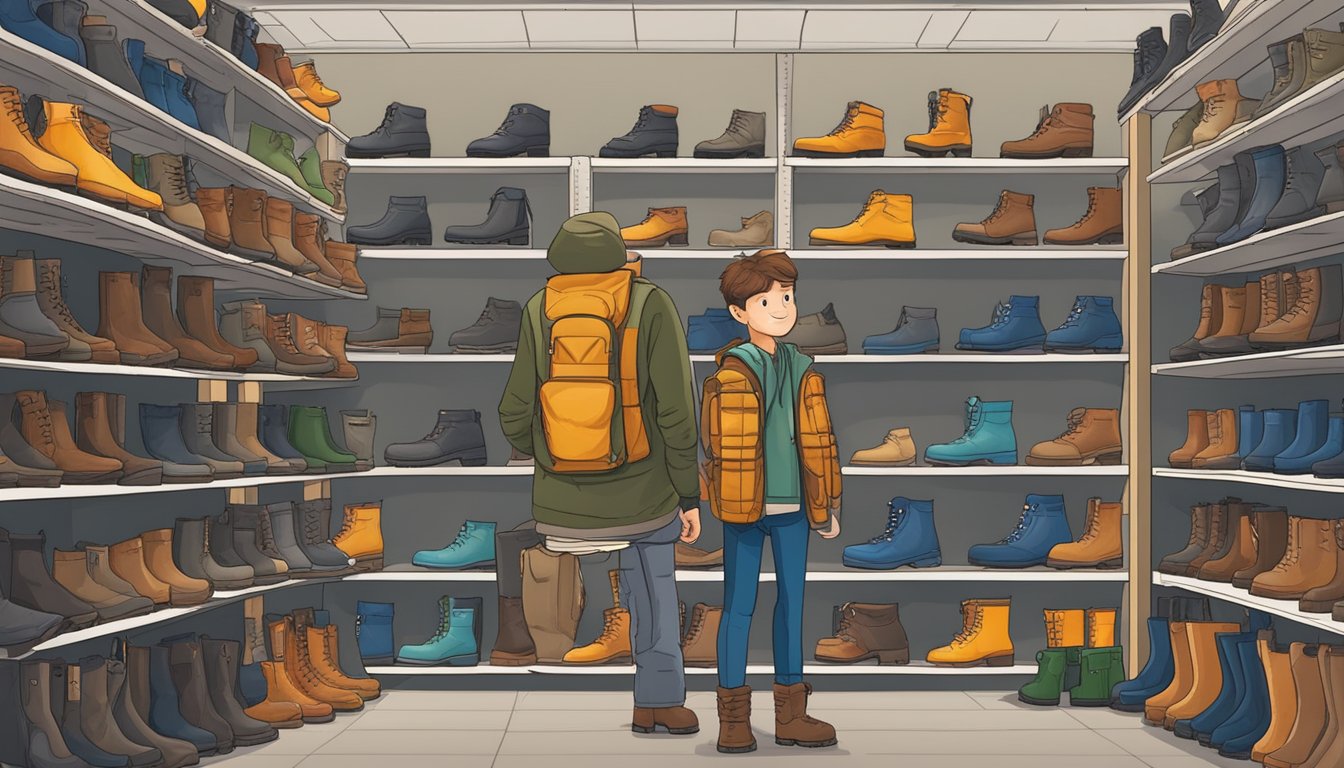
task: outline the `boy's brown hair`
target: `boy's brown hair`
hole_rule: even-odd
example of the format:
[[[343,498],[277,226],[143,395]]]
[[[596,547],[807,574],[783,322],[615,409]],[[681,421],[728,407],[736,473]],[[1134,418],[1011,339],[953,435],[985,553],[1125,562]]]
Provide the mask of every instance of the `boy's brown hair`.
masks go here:
[[[720,279],[720,291],[727,305],[743,308],[750,297],[768,291],[776,280],[786,287],[791,287],[796,283],[798,271],[792,260],[783,250],[759,250],[748,256],[737,258],[722,272]]]

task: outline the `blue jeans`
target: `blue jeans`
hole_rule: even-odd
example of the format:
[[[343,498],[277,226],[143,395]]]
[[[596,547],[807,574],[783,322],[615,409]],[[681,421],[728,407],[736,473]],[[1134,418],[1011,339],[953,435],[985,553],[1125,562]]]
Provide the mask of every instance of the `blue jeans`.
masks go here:
[[[630,610],[633,625],[631,635],[635,667],[634,702],[637,707],[660,708],[682,706],[685,701],[684,664],[679,640],[679,605],[675,575],[675,544],[681,533],[680,516],[675,516],[668,524],[659,529],[630,539],[630,546],[619,553],[619,582],[622,603]]]
[[[718,674],[720,687],[735,688],[745,685],[745,679],[750,627],[756,604],[764,541],[768,535],[772,547],[777,583],[777,594],[773,619],[773,652],[776,684],[791,685],[802,682],[803,657],[802,644],[803,605],[808,541],[810,527],[804,512],[763,516],[758,522],[750,524],[724,523],[724,605],[718,637]]]

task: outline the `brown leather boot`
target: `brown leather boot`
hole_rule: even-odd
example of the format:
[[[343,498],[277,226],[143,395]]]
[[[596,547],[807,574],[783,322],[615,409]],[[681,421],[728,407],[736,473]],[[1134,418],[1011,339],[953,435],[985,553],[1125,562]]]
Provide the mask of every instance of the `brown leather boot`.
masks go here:
[[[1205,284],[1201,293],[1201,303],[1200,318],[1196,329],[1190,338],[1169,350],[1169,359],[1173,362],[1186,362],[1198,359],[1204,354],[1203,341],[1213,335],[1216,329],[1221,326],[1221,294],[1223,286],[1212,284]]]
[[[362,700],[372,700],[378,698],[380,687],[377,682],[372,680],[358,680],[347,676],[335,663],[328,651],[325,634],[321,628],[315,626],[315,620],[312,608],[301,608],[295,610],[292,615],[296,637],[300,649],[305,655],[320,681],[335,689],[352,692]]]
[[[320,376],[333,370],[335,366],[334,357],[309,354],[301,351],[291,330],[288,314],[266,314],[265,336],[266,341],[276,355],[277,370],[295,375],[305,375]]]
[[[1208,446],[1195,455],[1191,462],[1191,467],[1198,469],[1234,469],[1240,467],[1240,458],[1238,451],[1237,412],[1232,409],[1220,409],[1206,414],[1208,438]]]
[[[17,339],[11,337],[0,335],[0,358],[18,359],[22,359],[26,357],[26,348],[23,342]]]
[[[1275,629],[1259,630],[1257,637],[1257,649],[1266,677],[1271,722],[1265,733],[1251,748],[1251,759],[1263,765],[1267,755],[1281,747],[1286,742],[1296,719],[1297,705],[1290,651],[1277,645]]]
[[[1295,642],[1289,646],[1289,660],[1293,675],[1293,683],[1295,691],[1296,715],[1290,731],[1283,743],[1264,757],[1263,764],[1272,768],[1296,768],[1303,764],[1321,738],[1326,728],[1327,712],[1325,697],[1325,679],[1322,673],[1324,659],[1330,646]]]
[[[1123,567],[1123,510],[1121,502],[1106,502],[1094,497],[1088,499],[1088,503],[1084,531],[1075,542],[1056,544],[1048,553],[1047,566],[1054,568],[1087,568],[1110,569]]]
[[[348,331],[346,326],[317,323],[318,339],[323,349],[329,353],[336,362],[336,366],[329,375],[333,378],[358,379],[358,369],[348,358],[346,354],[346,342]]]
[[[90,351],[90,363],[118,363],[121,357],[113,341],[90,334],[75,319],[64,299],[64,281],[62,275],[60,258],[37,259],[37,284],[36,297],[42,313],[56,324],[58,328],[75,342],[88,347]],[[3,341],[0,336],[0,356],[4,356]],[[19,347],[22,356],[22,343]]]
[[[1026,464],[1041,466],[1076,466],[1096,464],[1120,464],[1123,454],[1123,448],[1119,425],[1120,415],[1118,409],[1074,408],[1068,416],[1068,427],[1058,438],[1038,443],[1032,447],[1026,459]]]
[[[172,269],[145,265],[142,272],[141,293],[144,323],[149,330],[179,351],[178,365],[209,370],[230,370],[233,366],[233,358],[229,355],[216,351],[200,340],[188,334],[173,311],[172,290]]]
[[[1041,108],[1038,124],[1034,133],[1025,139],[1004,142],[1001,146],[1000,156],[1004,158],[1035,159],[1091,157],[1093,152],[1093,133],[1094,117],[1091,105],[1083,103],[1057,103],[1052,110],[1048,105]]]
[[[277,44],[255,42],[254,47],[258,56],[258,62],[257,72],[278,86],[283,87],[276,65],[276,61],[285,55],[283,47]]]
[[[143,543],[145,563],[149,571],[159,580],[168,585],[170,592],[169,603],[175,607],[196,605],[204,602],[212,596],[213,590],[209,582],[202,579],[189,577],[177,567],[173,554],[173,528],[164,528],[142,533],[140,538]]]
[[[987,245],[1036,246],[1038,242],[1033,207],[1034,195],[1002,190],[995,209],[988,217],[977,223],[958,223],[953,230],[953,239],[960,242]]]
[[[837,741],[834,727],[807,714],[807,699],[812,692],[811,684],[799,683],[787,686],[775,683],[773,687],[775,706],[775,743],[782,746],[823,747],[836,745]]]
[[[267,198],[265,206],[265,232],[279,265],[301,275],[309,275],[318,271],[319,267],[306,259],[294,245],[294,208],[291,203],[275,198]]]
[[[716,688],[717,709],[720,727],[717,742],[717,750],[722,753],[745,753],[755,751],[757,747],[750,723],[751,703],[751,687],[744,685],[739,687],[728,689],[721,687]]]
[[[1281,599],[1300,600],[1307,592],[1333,582],[1337,561],[1333,521],[1290,516],[1287,543],[1284,557],[1273,569],[1254,578],[1250,588],[1251,595]]]
[[[636,733],[653,734],[661,727],[672,735],[684,735],[699,733],[698,718],[694,712],[685,706],[651,708],[635,706],[633,710],[631,731]]]
[[[1117,187],[1089,187],[1087,191],[1088,197],[1088,206],[1081,218],[1069,227],[1047,230],[1042,238],[1045,244],[1068,246],[1109,245],[1120,245],[1123,241],[1123,205],[1122,190]]]
[[[292,312],[286,314],[286,322],[295,345],[302,354],[312,357],[330,359],[333,365],[332,370],[325,375],[334,377],[338,364],[334,355],[323,346],[318,323]]]
[[[1191,684],[1185,696],[1168,707],[1163,715],[1162,726],[1169,730],[1174,730],[1176,721],[1197,716],[1210,706],[1220,693],[1222,686],[1222,677],[1216,639],[1217,633],[1238,632],[1241,627],[1238,623],[1222,622],[1189,622],[1188,627],[1188,637],[1192,675]]]
[[[1173,618],[1168,626],[1173,657],[1174,674],[1168,686],[1160,692],[1148,698],[1144,703],[1143,722],[1150,726],[1161,727],[1164,721],[1167,708],[1183,699],[1189,692],[1193,682],[1193,662],[1190,643],[1190,629],[1194,622],[1178,621]]]
[[[1242,353],[1250,351],[1249,335],[1255,330],[1260,318],[1260,282],[1256,280],[1239,287],[1224,286],[1221,291],[1220,324],[1200,343],[1201,356],[1207,358],[1221,355]]]
[[[1344,520],[1333,520],[1333,552],[1335,559],[1334,576],[1330,581],[1307,591],[1299,601],[1299,610],[1314,613],[1330,613],[1336,603],[1344,600]]]
[[[309,632],[317,632],[320,637],[323,658],[325,662],[339,673],[339,679],[345,687],[354,690],[366,701],[377,699],[381,694],[381,684],[373,678],[352,677],[345,673],[340,662],[338,628],[334,625],[330,624],[320,628],[310,628]],[[310,637],[310,647],[317,647],[314,642]]]
[[[345,183],[349,168],[346,162],[338,160],[322,160],[320,164],[320,176],[323,186],[334,196],[335,200],[331,207],[334,212],[342,215],[348,212],[345,194]]]
[[[880,664],[909,664],[909,642],[900,621],[898,604],[874,604],[850,602],[841,606],[839,622],[833,637],[824,637],[817,642],[814,654],[818,661],[837,663],[855,663],[876,658]]]
[[[1196,577],[1203,580],[1230,583],[1237,572],[1253,566],[1256,561],[1256,543],[1253,522],[1253,506],[1239,500],[1226,503],[1228,534],[1222,548],[1200,567]]]
[[[307,641],[306,635],[301,639],[295,630],[293,616],[287,616],[268,624],[271,641],[272,656],[275,660],[284,662],[286,672],[294,686],[313,699],[331,706],[335,711],[350,712],[363,710],[363,700],[354,692],[334,687],[322,681],[306,653]]]
[[[498,599],[498,628],[496,640],[490,652],[490,665],[495,666],[524,666],[535,664],[537,660],[536,651],[524,617],[522,601],[522,597],[507,597],[500,595]]]
[[[186,332],[216,352],[231,357],[230,367],[235,370],[244,370],[256,364],[259,355],[256,350],[237,346],[224,339],[220,333],[215,312],[214,291],[214,282],[212,278],[182,275],[178,279],[177,302],[177,316]]]
[[[251,258],[269,262],[277,260],[276,250],[269,241],[266,217],[268,198],[263,190],[235,187],[230,187],[229,224],[232,237],[232,252]]]
[[[280,661],[260,662],[267,689],[267,697],[263,704],[281,705],[288,704],[298,708],[302,724],[318,724],[331,722],[336,718],[332,707],[309,696],[296,685],[284,663]],[[253,708],[245,711],[250,715],[260,719],[262,713]]]
[[[348,348],[352,350],[412,352],[425,352],[432,343],[433,335],[429,309],[402,308],[398,309],[378,307],[376,323],[369,328],[358,330],[348,335]]]
[[[1187,411],[1187,436],[1183,445],[1168,455],[1169,466],[1175,468],[1191,468],[1194,457],[1207,448],[1209,443],[1208,424],[1208,411],[1193,409]]]
[[[341,287],[341,273],[328,259],[324,252],[324,241],[322,221],[318,215],[296,211],[294,221],[294,245],[303,256],[318,267],[318,271],[310,276],[316,281],[332,287]]]
[[[143,597],[128,597],[96,582],[90,574],[85,553],[80,550],[62,550],[58,548],[53,553],[52,575],[55,581],[76,597],[97,609],[100,621],[108,621],[148,614],[153,610],[153,601]]]
[[[137,274],[128,272],[99,272],[99,325],[95,335],[111,340],[119,352],[121,363],[131,365],[158,366],[170,364],[178,358],[178,351],[147,328],[143,319]]]
[[[367,286],[358,271],[356,263],[358,249],[354,245],[340,241],[328,240],[325,244],[325,253],[329,262],[337,269],[341,277],[341,287],[352,292],[363,294],[367,294]]]
[[[1322,644],[1318,656],[1325,697],[1326,721],[1318,741],[1308,757],[1301,763],[1300,768],[1331,768],[1344,764],[1344,721],[1344,645],[1330,645]]]
[[[110,394],[102,392],[81,392],[76,395],[76,444],[81,450],[121,462],[123,472],[119,485],[157,485],[162,483],[162,462],[136,455],[128,451],[116,436],[122,429],[114,426]]]
[[[1196,555],[1186,563],[1185,571],[1179,575],[1195,577],[1206,562],[1213,559],[1225,549],[1230,533],[1228,519],[1228,499],[1209,505],[1206,519],[1207,533],[1203,540],[1204,546]]]
[[[1286,551],[1288,532],[1288,517],[1285,507],[1257,506],[1254,510],[1253,520],[1256,549],[1256,560],[1249,566],[1238,571],[1233,575],[1232,584],[1239,589],[1249,589],[1255,578],[1261,574],[1272,570],[1283,558]]]
[[[1340,339],[1341,313],[1344,308],[1344,286],[1342,282],[1340,264],[1296,270],[1297,297],[1285,306],[1283,315],[1266,326],[1255,328],[1249,335],[1250,345],[1256,349],[1269,350],[1320,343],[1334,343]]]
[[[122,472],[121,462],[81,450],[72,437],[64,404],[60,401],[47,401],[44,392],[39,390],[24,390],[16,393],[20,414],[20,434],[31,447],[54,463],[62,472],[62,482],[73,484],[113,483],[120,479]]]
[[[710,668],[717,666],[717,644],[718,630],[722,615],[722,607],[698,602],[692,609],[689,629],[685,631],[682,643],[683,662],[686,667]],[[682,623],[684,623],[684,603],[682,604],[683,616]]]
[[[204,227],[203,239],[206,243],[220,249],[228,249],[233,242],[233,238],[230,221],[231,196],[229,187],[216,187],[212,188],[198,187],[195,194],[197,206],[201,213]]]
[[[139,536],[111,545],[108,549],[108,564],[114,575],[129,584],[139,594],[149,598],[157,605],[168,605],[171,599],[171,589],[169,585],[156,577],[150,570],[145,559],[143,542]]]

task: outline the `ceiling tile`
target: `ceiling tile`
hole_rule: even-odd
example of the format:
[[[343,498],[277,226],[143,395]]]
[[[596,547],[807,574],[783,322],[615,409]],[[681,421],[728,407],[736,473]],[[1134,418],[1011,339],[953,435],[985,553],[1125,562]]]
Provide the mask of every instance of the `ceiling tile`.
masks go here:
[[[804,22],[802,41],[802,48],[869,48],[880,45],[889,48],[914,47],[932,13],[926,10],[902,10],[872,9],[868,10],[817,10],[809,11]]]
[[[410,47],[468,47],[475,48],[528,47],[527,30],[520,10],[487,11],[483,10],[461,11],[432,10],[428,11],[384,11],[385,15]]]
[[[1055,25],[1058,14],[1045,12],[1025,13],[1014,11],[975,10],[971,12],[955,39],[959,42],[1001,41],[1046,41]]]
[[[919,48],[946,48],[953,41],[968,17],[969,11],[937,11],[933,13],[918,39],[917,43]]]
[[[597,47],[616,44],[623,44],[633,47],[635,40],[633,10],[524,10],[524,16],[532,48],[561,47]]]
[[[1058,22],[1048,38],[1052,42],[1132,41],[1140,32],[1151,26],[1166,26],[1171,14],[1168,10],[1107,10],[1092,10],[1060,11]]]
[[[802,10],[759,10],[741,9],[736,12],[735,42],[737,48],[772,48],[795,49],[800,45],[802,29],[806,12]]]
[[[636,38],[642,48],[646,43],[665,42],[678,42],[707,43],[711,46],[721,47],[732,43],[734,34],[735,13],[731,10],[654,10],[636,9],[634,13]]]

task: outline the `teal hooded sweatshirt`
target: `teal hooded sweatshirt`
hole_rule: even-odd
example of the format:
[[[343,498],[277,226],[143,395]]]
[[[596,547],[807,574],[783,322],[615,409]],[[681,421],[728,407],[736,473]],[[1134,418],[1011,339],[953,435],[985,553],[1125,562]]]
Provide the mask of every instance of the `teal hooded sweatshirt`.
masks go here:
[[[800,352],[794,344],[777,343],[774,356],[748,341],[733,348],[726,353],[741,359],[756,375],[761,385],[764,403],[765,478],[766,504],[791,504],[801,508],[802,496],[798,448],[796,443],[797,427],[797,399],[803,376],[812,363],[812,358]]]

